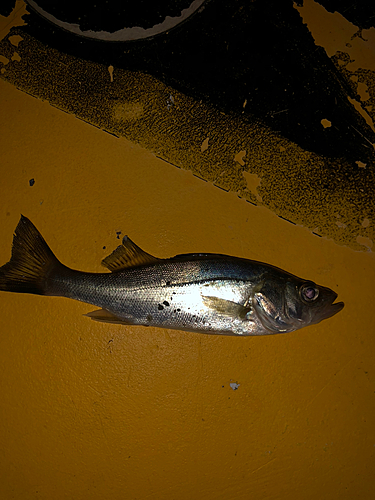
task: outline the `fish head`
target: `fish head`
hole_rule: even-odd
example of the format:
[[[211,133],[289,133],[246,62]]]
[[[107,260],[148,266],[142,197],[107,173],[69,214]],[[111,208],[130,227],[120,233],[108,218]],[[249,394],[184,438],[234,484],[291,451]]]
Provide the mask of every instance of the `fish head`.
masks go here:
[[[293,331],[312,324],[315,324],[336,314],[345,306],[343,302],[334,303],[337,297],[337,293],[330,289],[316,284],[311,281],[305,281],[293,276],[265,278],[255,291],[253,299],[253,306],[264,328],[272,333],[281,333]]]

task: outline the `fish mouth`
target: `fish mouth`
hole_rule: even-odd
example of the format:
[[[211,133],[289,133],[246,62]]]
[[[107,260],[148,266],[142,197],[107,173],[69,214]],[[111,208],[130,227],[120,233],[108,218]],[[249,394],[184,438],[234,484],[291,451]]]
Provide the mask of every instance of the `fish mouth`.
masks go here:
[[[339,302],[335,303],[332,303],[329,307],[325,312],[324,317],[323,315],[322,319],[326,319],[336,314],[342,310],[344,306],[344,302]]]
[[[333,316],[342,310],[344,306],[344,302],[340,302],[334,303],[337,298],[337,293],[331,291],[331,296],[328,300],[326,306],[320,311],[319,316],[319,321],[329,318]]]

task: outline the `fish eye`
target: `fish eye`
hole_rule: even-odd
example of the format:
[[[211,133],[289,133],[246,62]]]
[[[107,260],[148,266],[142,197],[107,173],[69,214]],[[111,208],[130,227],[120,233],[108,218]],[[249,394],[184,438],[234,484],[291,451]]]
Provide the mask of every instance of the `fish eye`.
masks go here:
[[[305,285],[300,288],[300,295],[302,299],[306,302],[310,303],[315,301],[318,297],[319,295],[319,291],[315,286],[311,285]]]

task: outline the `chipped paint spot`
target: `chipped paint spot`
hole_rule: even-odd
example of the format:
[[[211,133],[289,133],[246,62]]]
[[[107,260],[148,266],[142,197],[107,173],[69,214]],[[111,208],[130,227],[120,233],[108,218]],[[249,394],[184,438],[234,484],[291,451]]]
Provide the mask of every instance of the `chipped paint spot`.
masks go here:
[[[304,0],[303,7],[294,3],[294,8],[297,9],[312,35],[316,44],[324,48],[328,56],[331,57],[336,54],[337,51],[348,52],[347,43],[358,30],[358,28],[347,20],[338,12],[330,13],[322,6],[313,0]]]
[[[231,383],[229,384],[231,388],[235,391],[236,390],[239,388],[240,384],[235,383]]]
[[[342,15],[337,12],[330,13],[322,6],[318,3],[312,0],[304,0],[302,7],[294,3],[294,6],[298,11],[314,39],[316,44],[324,48],[328,56],[332,58],[335,56],[335,64],[342,68],[344,78],[349,78],[345,71],[355,72],[359,70],[366,70],[375,71],[375,60],[373,52],[373,48],[375,45],[375,28],[371,28],[366,30],[362,30],[350,22]],[[368,101],[371,97],[366,83],[359,80],[358,75],[351,75],[350,80],[357,86],[356,90],[361,102]],[[375,133],[375,125],[368,113],[369,108],[364,109],[358,101],[347,96],[348,100],[371,128]],[[375,149],[375,145],[366,136],[365,138]],[[366,77],[361,73],[360,78],[362,79]]]
[[[4,56],[0,55],[0,63],[5,64],[3,65],[7,65],[9,63],[9,59]]]
[[[0,16],[0,40],[4,39],[8,34],[13,27],[22,26],[27,24],[23,17],[24,16],[29,14],[26,3],[22,0],[16,0],[15,6],[9,16],[5,17],[6,16]]]
[[[246,165],[244,159],[246,155],[246,150],[243,150],[241,151],[235,155],[234,160],[234,161],[239,163],[242,166]]]
[[[375,127],[374,123],[372,119],[358,101],[347,96],[348,100],[361,115],[365,120],[367,124],[371,127],[371,128],[375,133]],[[371,143],[374,147],[375,149],[375,145]],[[366,141],[370,142],[368,139]]]
[[[209,145],[209,136],[207,136],[207,138],[202,142],[201,147],[201,151],[202,153],[206,151],[207,149],[208,151]]]
[[[355,163],[357,164],[358,168],[362,168],[365,169],[367,164],[364,163],[360,161],[356,161]]]
[[[110,82],[113,82],[114,80],[113,78],[114,68],[111,64],[108,68],[108,71],[110,75]]]
[[[361,36],[356,36],[350,45],[349,49],[349,55],[351,60],[346,67],[349,71],[355,71],[359,69],[365,69],[375,71],[375,60],[373,52],[373,48],[375,45],[375,28],[371,28],[366,30],[362,30]]]
[[[373,55],[373,48],[375,44],[375,28],[366,29],[362,31],[343,16],[337,12],[331,13],[318,3],[312,0],[304,0],[302,7],[294,3],[294,7],[298,10],[304,22],[310,31],[317,45],[323,47],[330,58],[339,52],[347,53],[351,61],[346,65],[346,69],[353,72],[359,69],[375,70],[375,59]]]
[[[326,128],[331,127],[332,123],[327,119],[323,119],[322,118],[321,123],[325,129]]]
[[[21,61],[21,58],[17,52],[14,52],[12,57],[11,60],[13,61],[17,61],[17,62]]]
[[[357,89],[358,94],[360,97],[361,101],[367,101],[370,97],[367,84],[366,84],[363,82],[358,82]]]
[[[24,38],[19,35],[12,35],[8,37],[9,42],[16,47],[18,47],[18,45],[23,39]]]
[[[361,222],[362,227],[366,228],[370,226],[371,222],[368,218],[365,218],[362,222],[362,224]]]
[[[262,201],[262,198],[258,191],[258,189],[261,183],[261,178],[257,176],[259,175],[249,173],[245,171],[244,170],[243,175],[245,178],[247,184],[247,188],[255,195],[258,201]]]
[[[370,251],[373,246],[373,241],[369,238],[358,235],[356,239],[357,243],[364,246]]]

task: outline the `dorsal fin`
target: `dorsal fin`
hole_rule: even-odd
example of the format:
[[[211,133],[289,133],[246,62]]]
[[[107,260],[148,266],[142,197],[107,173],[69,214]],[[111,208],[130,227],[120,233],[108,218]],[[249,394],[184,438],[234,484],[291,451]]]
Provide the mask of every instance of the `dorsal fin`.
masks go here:
[[[155,263],[160,260],[144,251],[133,242],[128,236],[123,236],[122,245],[118,246],[114,251],[101,262],[103,266],[108,268],[111,272],[118,272],[131,267]]]

